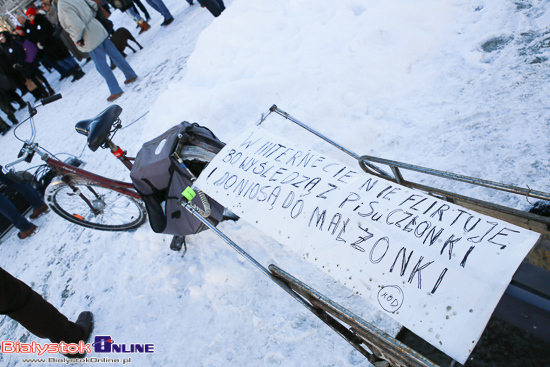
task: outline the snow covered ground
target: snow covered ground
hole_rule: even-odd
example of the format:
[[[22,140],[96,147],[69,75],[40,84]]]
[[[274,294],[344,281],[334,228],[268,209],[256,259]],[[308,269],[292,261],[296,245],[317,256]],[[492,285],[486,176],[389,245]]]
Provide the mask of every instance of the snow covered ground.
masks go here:
[[[550,12],[544,0],[517,1],[481,0],[436,1],[370,0],[226,0],[227,10],[217,19],[205,10],[180,0],[165,0],[176,19],[168,28],[159,27],[163,17],[150,8],[152,29],[136,38],[145,48],[134,54],[127,49],[128,60],[140,77],[116,102],[122,109],[123,128],[114,140],[131,154],[138,151],[141,144],[183,120],[205,124],[226,142],[253,123],[274,104],[358,154],[367,154],[549,192],[549,80]],[[36,221],[40,233],[23,242],[13,234],[1,242],[0,266],[27,283],[73,320],[84,309],[95,312],[97,335],[110,335],[118,343],[155,343],[154,355],[132,355],[133,366],[370,366],[360,354],[266,278],[210,231],[188,238],[188,252],[184,257],[168,248],[171,237],[154,234],[146,224],[134,232],[114,233],[89,230],[69,223],[51,213]],[[86,76],[75,84],[66,79],[59,84],[56,72],[47,77],[64,99],[39,109],[37,142],[51,152],[72,154],[87,162],[86,169],[111,177],[128,180],[128,172],[105,150],[93,153],[86,148],[85,138],[74,131],[75,122],[97,115],[108,106],[106,85],[91,63],[83,66]],[[224,222],[218,227],[265,266],[272,262],[391,334],[397,333],[398,325],[344,287],[241,219],[235,223]],[[351,159],[286,121],[265,126],[340,160]],[[4,316],[0,320],[0,340],[41,341]],[[488,193],[466,187],[461,192],[521,209],[530,207],[524,199]],[[21,146],[11,133],[1,138],[1,164],[14,160]],[[124,26],[137,35],[135,25],[126,15],[116,12],[112,17],[116,27]],[[19,355],[0,354],[1,365],[24,366]],[[16,167],[23,170],[40,164],[36,161]],[[25,137],[25,127],[17,132]],[[116,70],[120,83],[124,77]]]

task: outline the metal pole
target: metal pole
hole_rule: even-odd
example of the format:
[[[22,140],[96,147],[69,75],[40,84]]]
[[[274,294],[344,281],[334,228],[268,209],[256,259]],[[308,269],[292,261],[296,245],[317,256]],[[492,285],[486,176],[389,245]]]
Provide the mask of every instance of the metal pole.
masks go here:
[[[260,125],[272,111],[291,121],[308,131],[319,137],[338,149],[349,155],[354,159],[359,160],[360,156],[339,144],[305,124],[296,119],[291,116],[286,112],[281,110],[275,105],[273,105],[267,114],[262,116],[261,120],[256,125]],[[375,171],[384,177],[388,179],[394,179],[392,176],[380,168],[369,163],[365,163]]]
[[[437,170],[396,161],[370,156],[364,155],[359,158],[360,164],[364,164],[368,161],[385,164],[392,168],[397,167],[404,168],[409,170],[431,175],[471,184],[475,185],[526,196],[546,200],[550,200],[550,194],[542,192],[509,185],[490,181]]]
[[[186,209],[227,243],[235,250],[251,263],[265,275],[278,285],[285,291],[322,321],[368,359],[372,357],[370,353],[360,346],[360,344],[351,340],[355,335],[343,328],[337,323],[331,322],[331,318],[327,317],[326,313],[322,310],[316,308],[306,301],[298,294],[290,288],[288,284],[275,276],[246,252],[219,230],[205,218],[192,206],[180,199],[179,204]]]

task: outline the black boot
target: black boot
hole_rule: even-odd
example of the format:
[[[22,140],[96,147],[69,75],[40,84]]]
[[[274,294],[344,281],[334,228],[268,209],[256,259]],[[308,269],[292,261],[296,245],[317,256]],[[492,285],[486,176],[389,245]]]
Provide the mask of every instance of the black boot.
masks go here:
[[[58,81],[61,81],[65,79],[71,75],[72,74],[71,71],[69,71],[67,72],[62,75],[61,76]]]
[[[44,84],[47,89],[47,91],[45,94],[44,98],[51,96],[55,94],[55,91],[50,85],[46,78],[42,75],[37,78],[37,79]],[[44,88],[43,85],[42,88]]]
[[[77,66],[77,67],[73,69],[73,80],[72,78],[71,82],[74,82],[82,78],[85,74],[80,67]]]
[[[85,311],[80,314],[75,323],[77,325],[81,327],[83,331],[83,336],[77,340],[76,339],[71,341],[65,341],[68,343],[73,343],[77,344],[81,340],[85,343],[89,341],[91,335],[94,328],[93,314],[89,311]],[[83,353],[65,354],[66,358],[83,358],[87,355],[85,351]]]

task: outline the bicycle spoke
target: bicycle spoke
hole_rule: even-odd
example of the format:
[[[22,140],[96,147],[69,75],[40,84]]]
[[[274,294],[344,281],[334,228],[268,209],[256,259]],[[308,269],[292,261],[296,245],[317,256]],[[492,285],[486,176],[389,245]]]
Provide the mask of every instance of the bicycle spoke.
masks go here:
[[[58,184],[58,187],[51,190],[55,191],[48,197],[52,202],[52,207],[56,213],[73,222],[88,227],[106,230],[122,230],[136,227],[143,223],[145,216],[144,208],[135,199],[110,189],[106,188],[87,182],[80,182],[77,180],[71,180],[71,186],[80,189],[78,196],[71,187],[65,184]]]

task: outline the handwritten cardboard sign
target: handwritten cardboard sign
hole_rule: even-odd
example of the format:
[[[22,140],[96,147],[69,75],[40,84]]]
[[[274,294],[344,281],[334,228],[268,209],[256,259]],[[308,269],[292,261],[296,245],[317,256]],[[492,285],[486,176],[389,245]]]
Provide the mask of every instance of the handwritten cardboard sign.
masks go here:
[[[376,304],[387,314],[459,362],[464,364],[476,344],[499,300],[520,263],[538,239],[538,234],[496,219],[463,208],[361,171],[359,167],[347,165],[274,135],[259,127],[253,127],[229,143],[204,170],[196,185],[216,200],[281,243],[286,245],[363,297]]]

